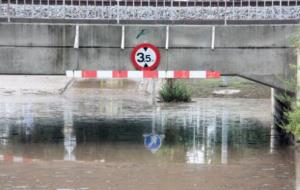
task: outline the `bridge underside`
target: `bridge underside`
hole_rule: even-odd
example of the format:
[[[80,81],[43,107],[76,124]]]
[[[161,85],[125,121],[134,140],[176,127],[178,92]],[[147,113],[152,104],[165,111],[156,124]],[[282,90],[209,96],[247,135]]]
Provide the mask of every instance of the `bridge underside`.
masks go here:
[[[70,24],[35,24],[1,23],[0,28],[0,74],[59,75],[64,75],[66,70],[135,70],[129,57],[133,47],[140,43],[148,42],[158,46],[161,54],[161,62],[157,70],[213,70],[220,71],[222,75],[235,75],[247,78],[275,88],[285,89],[282,81],[290,78],[292,73],[289,64],[296,64],[297,57],[290,41],[297,32],[298,25],[268,25],[212,26],[197,26],[177,25],[167,26],[159,25],[155,26],[139,25],[79,25],[76,33],[76,25]]]

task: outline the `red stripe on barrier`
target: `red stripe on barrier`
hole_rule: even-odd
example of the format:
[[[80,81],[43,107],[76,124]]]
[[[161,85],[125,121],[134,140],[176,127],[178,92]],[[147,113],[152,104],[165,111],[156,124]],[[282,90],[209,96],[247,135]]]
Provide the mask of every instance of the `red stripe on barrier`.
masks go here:
[[[113,71],[113,78],[127,78],[128,76],[128,71]]]
[[[9,154],[5,154],[4,157],[4,161],[8,162],[12,162],[13,160],[13,156]]]
[[[207,71],[206,74],[206,78],[220,78],[220,72],[218,71]]]
[[[189,78],[189,71],[174,71],[174,78]]]
[[[143,71],[143,78],[158,78],[158,71]]]
[[[82,77],[85,78],[96,78],[97,76],[97,71],[88,70],[84,70],[83,72],[82,70]]]

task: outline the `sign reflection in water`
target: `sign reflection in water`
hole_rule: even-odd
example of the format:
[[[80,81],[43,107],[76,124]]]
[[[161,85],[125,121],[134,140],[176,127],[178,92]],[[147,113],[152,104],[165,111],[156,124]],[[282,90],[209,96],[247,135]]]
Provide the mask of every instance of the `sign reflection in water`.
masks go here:
[[[113,113],[102,112],[112,109],[101,109],[100,114],[81,115],[88,112],[84,109],[79,113],[77,105],[57,102],[53,104],[42,103],[38,105],[25,103],[19,104],[0,104],[1,113],[7,113],[0,120],[0,156],[9,153],[14,155],[31,157],[36,159],[57,160],[61,159],[68,160],[102,160],[119,162],[124,161],[138,162],[142,161],[159,162],[176,162],[194,164],[212,164],[219,163],[226,164],[237,156],[241,159],[253,151],[269,149],[269,128],[259,120],[248,115],[233,111],[227,106],[212,107],[190,104],[173,107],[158,106],[154,109],[145,110],[145,114],[137,117],[135,113],[124,115],[122,109],[130,109],[123,105],[121,109],[114,109]],[[144,146],[144,134],[160,134],[162,146],[156,146],[155,154],[150,154]],[[113,101],[105,104],[114,107],[120,106],[120,100],[115,106]],[[39,111],[42,106],[43,112]]]
[[[156,153],[161,147],[163,142],[164,136],[163,134],[156,134],[156,128],[155,130],[156,122],[156,114],[155,109],[153,109],[152,118],[152,127],[151,125],[152,132],[149,134],[145,134],[143,135],[144,139],[144,143],[145,147],[153,153]],[[163,131],[162,128],[161,131]]]

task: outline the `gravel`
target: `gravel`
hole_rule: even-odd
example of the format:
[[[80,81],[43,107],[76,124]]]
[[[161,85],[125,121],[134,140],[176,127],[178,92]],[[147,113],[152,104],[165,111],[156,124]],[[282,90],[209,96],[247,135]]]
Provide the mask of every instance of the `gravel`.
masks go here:
[[[19,18],[36,18],[59,19],[97,19],[130,20],[187,20],[212,19],[223,20],[226,14],[226,19],[233,20],[242,20],[247,19],[251,20],[258,19],[262,20],[281,19],[300,19],[300,6],[287,6],[281,7],[277,6],[271,7],[216,7],[145,7],[119,6],[72,6],[68,5],[64,6],[60,5],[19,5],[11,4],[9,9],[10,17]],[[8,5],[4,4],[0,6],[0,17],[7,17],[8,9]]]

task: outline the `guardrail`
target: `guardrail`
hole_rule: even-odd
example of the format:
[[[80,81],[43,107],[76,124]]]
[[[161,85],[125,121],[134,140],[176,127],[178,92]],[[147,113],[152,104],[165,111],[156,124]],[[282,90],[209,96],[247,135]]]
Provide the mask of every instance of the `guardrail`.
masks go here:
[[[0,0],[0,18],[7,18],[8,22],[12,18],[27,18],[50,19],[76,19],[115,20],[118,22],[121,20],[155,20],[159,21],[186,20],[222,20],[226,23],[227,20],[296,20],[300,19],[300,1],[290,0],[245,0],[184,0],[96,0]]]

